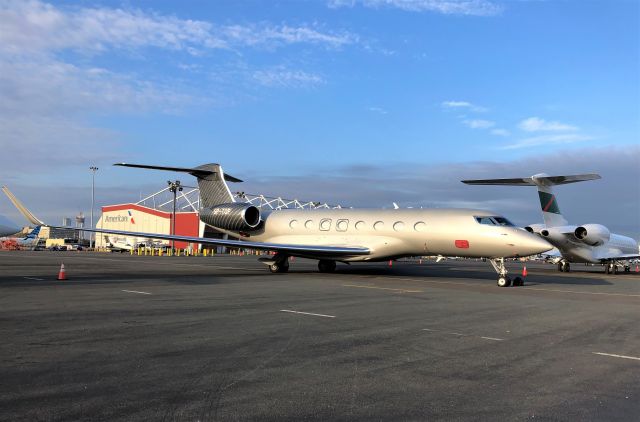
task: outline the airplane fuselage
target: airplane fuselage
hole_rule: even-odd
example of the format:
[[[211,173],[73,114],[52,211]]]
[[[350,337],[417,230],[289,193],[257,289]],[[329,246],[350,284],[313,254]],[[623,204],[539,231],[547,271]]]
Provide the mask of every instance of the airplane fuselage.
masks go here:
[[[257,231],[251,232],[248,240],[282,244],[309,244],[331,246],[365,247],[371,249],[369,254],[350,257],[341,257],[340,261],[374,261],[409,256],[434,255],[495,258],[531,255],[552,248],[547,242],[518,227],[480,224],[476,218],[496,215],[489,212],[479,210],[457,209],[344,209],[279,210],[263,215],[263,223]]]

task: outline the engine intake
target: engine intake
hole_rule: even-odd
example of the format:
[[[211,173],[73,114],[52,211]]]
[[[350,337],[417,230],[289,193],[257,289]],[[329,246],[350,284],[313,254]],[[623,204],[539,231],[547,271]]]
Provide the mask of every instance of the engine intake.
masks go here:
[[[574,232],[575,237],[580,240],[592,246],[598,246],[604,244],[610,240],[610,231],[606,227],[599,224],[586,224],[576,228]]]
[[[200,210],[200,219],[207,224],[216,227],[232,231],[249,231],[256,228],[260,222],[260,210],[256,207],[252,205],[244,203],[228,203],[218,205]]]

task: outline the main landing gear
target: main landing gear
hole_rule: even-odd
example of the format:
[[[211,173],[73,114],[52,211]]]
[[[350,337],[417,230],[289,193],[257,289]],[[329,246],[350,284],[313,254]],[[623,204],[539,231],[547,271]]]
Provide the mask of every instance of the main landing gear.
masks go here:
[[[270,272],[275,273],[286,273],[289,269],[289,265],[288,256],[280,254],[277,254],[272,257],[266,258],[259,258],[259,261],[267,265]]]
[[[564,261],[560,261],[559,263],[558,261],[558,271],[563,272],[570,272],[570,266],[569,262]]]
[[[332,260],[320,260],[318,263],[318,268],[321,273],[331,273],[335,271],[336,267],[336,262]]]
[[[611,262],[606,264],[605,265],[605,274],[617,274],[618,270],[617,264],[615,262]]]
[[[512,280],[507,276],[508,272],[504,263],[504,258],[495,258],[489,260],[492,265],[498,274],[497,285],[500,287],[519,286],[523,286],[524,282],[522,278],[518,276]]]

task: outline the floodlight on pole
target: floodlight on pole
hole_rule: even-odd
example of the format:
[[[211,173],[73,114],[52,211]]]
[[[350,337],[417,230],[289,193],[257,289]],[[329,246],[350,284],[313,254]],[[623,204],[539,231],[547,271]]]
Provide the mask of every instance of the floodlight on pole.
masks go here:
[[[93,220],[94,214],[95,192],[95,174],[99,167],[96,166],[90,166],[89,170],[90,169],[92,173],[92,195],[91,204],[90,221],[91,229],[95,228],[94,227],[94,218]],[[92,231],[90,234],[90,248],[94,248],[95,246],[94,234]]]
[[[167,181],[169,187],[169,191],[173,193],[173,204],[172,223],[172,227],[171,234],[175,236],[176,226],[176,212],[177,192],[183,190],[180,180],[176,180],[175,182]],[[171,244],[172,256],[175,252],[175,240],[171,240]]]

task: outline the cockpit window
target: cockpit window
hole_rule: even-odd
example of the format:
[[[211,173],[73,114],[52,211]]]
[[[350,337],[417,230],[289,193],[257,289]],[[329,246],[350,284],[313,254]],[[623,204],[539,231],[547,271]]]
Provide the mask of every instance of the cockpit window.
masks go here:
[[[504,217],[496,216],[497,217],[492,217],[496,222],[498,225],[512,227],[514,226],[509,220]]]
[[[484,216],[476,216],[475,219],[480,224],[490,225],[494,225],[510,227],[514,226],[509,220],[504,217],[498,216],[490,216],[492,217]]]
[[[497,224],[490,218],[492,217],[475,217],[476,221],[480,224],[493,225]]]

